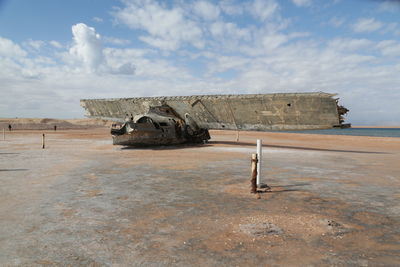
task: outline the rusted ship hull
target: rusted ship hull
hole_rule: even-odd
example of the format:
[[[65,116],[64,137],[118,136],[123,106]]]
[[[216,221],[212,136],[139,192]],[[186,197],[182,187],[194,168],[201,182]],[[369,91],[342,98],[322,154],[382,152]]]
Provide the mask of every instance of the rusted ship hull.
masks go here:
[[[131,146],[150,146],[155,144],[160,145],[175,145],[182,144],[187,142],[187,140],[183,139],[179,139],[171,137],[170,138],[166,137],[157,137],[156,135],[149,133],[135,132],[137,133],[125,134],[117,136],[112,136],[114,145]]]
[[[91,99],[81,100],[81,104],[86,110],[88,116],[98,118],[122,121],[126,113],[135,115],[146,113],[151,106],[167,105],[173,109],[179,117],[183,117],[186,113],[190,114],[199,127],[209,129],[242,130],[260,131],[271,130],[293,130],[316,129],[328,129],[343,124],[343,116],[348,110],[338,104],[335,94],[322,93],[291,93],[240,95],[209,95],[197,96],[163,97],[126,98],[116,99]]]

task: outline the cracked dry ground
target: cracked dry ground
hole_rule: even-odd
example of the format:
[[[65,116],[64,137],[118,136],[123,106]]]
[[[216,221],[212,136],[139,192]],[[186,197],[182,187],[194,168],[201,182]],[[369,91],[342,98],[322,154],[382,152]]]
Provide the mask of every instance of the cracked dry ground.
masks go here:
[[[111,145],[107,128],[94,129],[47,132],[47,149],[41,149],[41,131],[19,131],[11,133],[0,145],[0,266],[7,266],[207,266],[322,266],[327,265],[394,266],[400,263],[399,184],[400,139],[275,133],[241,133],[239,142],[235,142],[236,132],[213,131],[211,143],[200,146],[167,147],[148,149],[125,149]],[[263,178],[272,188],[270,192],[260,194],[260,199],[249,193],[250,159],[257,138],[263,138],[264,150]]]

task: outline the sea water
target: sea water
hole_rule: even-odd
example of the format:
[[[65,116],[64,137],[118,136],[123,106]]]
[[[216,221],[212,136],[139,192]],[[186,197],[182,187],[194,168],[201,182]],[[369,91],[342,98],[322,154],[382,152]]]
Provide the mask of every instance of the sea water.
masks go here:
[[[341,135],[362,136],[385,137],[400,137],[400,128],[347,128],[343,129],[337,128],[333,128],[335,129],[313,130],[290,131],[285,131],[283,132],[294,133],[316,134],[333,135]]]

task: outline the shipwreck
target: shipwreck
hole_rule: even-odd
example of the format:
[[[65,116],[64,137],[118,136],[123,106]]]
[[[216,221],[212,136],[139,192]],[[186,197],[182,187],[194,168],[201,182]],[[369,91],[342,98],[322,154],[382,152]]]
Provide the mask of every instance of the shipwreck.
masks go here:
[[[110,99],[81,99],[81,105],[86,111],[88,117],[98,118],[115,121],[111,130],[114,145],[160,145],[205,142],[211,138],[207,130],[212,129],[258,131],[327,129],[337,127],[345,128],[351,125],[344,123],[344,116],[349,110],[339,104],[335,94],[320,92],[316,93],[287,93],[265,94],[217,95],[145,97]]]

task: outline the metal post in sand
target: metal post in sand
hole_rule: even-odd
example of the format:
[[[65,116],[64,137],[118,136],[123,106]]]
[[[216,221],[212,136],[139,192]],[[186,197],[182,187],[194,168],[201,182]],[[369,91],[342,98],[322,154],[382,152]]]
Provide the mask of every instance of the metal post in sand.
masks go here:
[[[257,158],[257,154],[252,154],[251,163],[251,193],[257,193],[257,183],[256,185],[257,177],[257,165],[258,160]]]
[[[5,128],[3,128],[3,142],[5,139]]]
[[[45,149],[45,135],[43,132],[42,137],[42,149]]]
[[[261,171],[262,153],[262,141],[261,139],[257,139],[257,157],[258,161],[257,168],[257,186],[260,187],[261,185]]]

